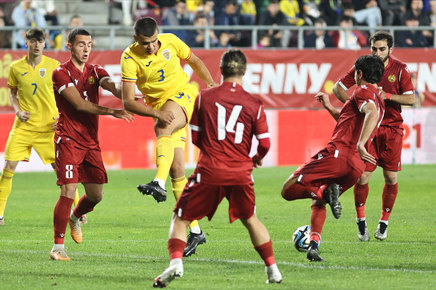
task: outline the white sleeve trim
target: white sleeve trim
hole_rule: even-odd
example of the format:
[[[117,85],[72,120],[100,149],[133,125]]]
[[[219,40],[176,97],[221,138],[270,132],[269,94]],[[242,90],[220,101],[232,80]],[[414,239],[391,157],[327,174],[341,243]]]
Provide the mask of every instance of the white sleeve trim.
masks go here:
[[[363,102],[359,109],[359,110],[361,113],[364,107],[367,103],[371,103],[375,105],[375,102],[373,100],[370,100]]]
[[[266,133],[264,133],[256,135],[256,137],[258,140],[268,138],[270,138],[270,133],[268,132]]]
[[[106,76],[102,78],[99,80],[99,86],[103,80],[107,78],[111,79],[110,78],[110,76]]]
[[[201,127],[191,124],[189,124],[189,128],[190,127],[192,131],[200,132],[201,131]]]
[[[413,94],[415,92],[411,91],[405,91],[407,92],[403,92],[402,96],[403,95]]]
[[[74,85],[73,83],[69,83],[67,84],[62,86],[58,89],[58,93],[61,94],[61,92],[65,89],[69,87],[74,86]]]
[[[338,81],[338,84],[346,91],[349,89],[340,81]]]

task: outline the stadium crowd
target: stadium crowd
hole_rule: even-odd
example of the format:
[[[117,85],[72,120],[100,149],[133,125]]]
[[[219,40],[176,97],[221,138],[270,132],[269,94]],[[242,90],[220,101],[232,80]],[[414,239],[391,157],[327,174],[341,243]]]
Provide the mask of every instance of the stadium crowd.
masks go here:
[[[108,22],[100,25],[113,24],[129,26],[138,19],[145,16],[150,16],[156,19],[158,24],[164,26],[197,26],[198,30],[183,30],[165,31],[173,33],[192,47],[205,47],[205,37],[209,37],[210,46],[219,48],[240,47],[248,47],[252,45],[251,30],[209,30],[207,36],[204,27],[252,25],[273,26],[289,26],[289,30],[278,29],[260,30],[257,36],[258,48],[271,47],[285,48],[298,46],[297,30],[292,27],[322,27],[318,30],[307,30],[304,34],[304,47],[320,49],[329,48],[358,49],[369,45],[368,38],[370,34],[384,26],[399,26],[410,27],[410,29],[397,31],[395,35],[395,43],[397,47],[433,47],[434,30],[415,30],[419,26],[436,26],[436,0],[269,0],[228,0],[222,1],[210,0],[109,0],[107,4],[109,8]],[[3,0],[0,9],[0,48],[11,48],[12,40],[11,31],[1,31],[1,26],[37,27],[56,26],[60,24],[56,7],[57,0]],[[60,30],[47,31],[47,47],[53,49],[62,49],[59,39]],[[15,37],[18,48],[23,48],[23,31],[18,31]],[[122,21],[117,21],[111,16],[114,9],[122,9]],[[326,30],[330,26],[339,26],[345,29],[335,30]],[[367,30],[356,30],[355,27],[369,26]]]

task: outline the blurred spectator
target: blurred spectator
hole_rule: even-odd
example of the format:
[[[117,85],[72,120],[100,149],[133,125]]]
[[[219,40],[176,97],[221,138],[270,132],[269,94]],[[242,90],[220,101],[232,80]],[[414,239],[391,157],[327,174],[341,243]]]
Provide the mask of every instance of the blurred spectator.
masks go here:
[[[257,13],[255,4],[254,3],[252,0],[243,0],[241,4],[241,16],[243,19],[243,23],[246,25],[254,25],[255,23]]]
[[[271,47],[271,37],[266,33],[259,35],[259,41],[257,45],[257,48],[264,48]]]
[[[109,14],[108,16],[109,20],[108,24],[121,24],[127,26],[131,26],[133,23],[133,16],[138,8],[141,10],[147,8],[147,0],[105,0],[109,2]],[[114,16],[114,10],[121,9],[122,13],[122,19],[121,23]],[[160,1],[150,1],[151,3],[158,2],[162,2]]]
[[[189,13],[193,15],[197,14],[196,13],[203,4],[203,0],[187,0],[186,3],[186,8]]]
[[[378,3],[381,10],[382,15],[382,19],[383,25],[388,26],[398,25],[402,25],[404,13],[406,12],[406,7],[407,1],[405,0],[378,0]]]
[[[333,43],[333,40],[329,33],[325,30],[313,30],[315,31],[310,31],[310,33],[305,36],[304,41],[304,47],[307,48],[312,48],[321,49],[335,47]],[[327,27],[327,25],[324,19],[320,18],[319,18],[315,20],[314,26],[317,27]]]
[[[430,25],[434,27],[436,26],[436,0],[431,0],[429,4],[430,6],[430,15],[429,13],[430,21]]]
[[[344,9],[343,14],[354,18],[358,25],[367,25],[371,28],[369,32],[373,33],[375,32],[375,28],[381,26],[382,24],[381,10],[379,8],[376,0],[355,0],[349,1],[344,3],[343,5]]]
[[[303,4],[304,18],[306,24],[310,25],[314,25],[316,19],[318,19],[321,15],[318,4],[319,5],[321,1],[322,0],[303,0]]]
[[[11,48],[11,31],[6,31],[0,30],[0,48]],[[0,6],[0,29],[8,25],[8,23],[3,9]]]
[[[42,14],[43,14],[45,19],[48,26],[59,26],[58,12],[56,9],[55,5],[54,0],[35,0],[33,1],[32,2],[32,7],[36,9],[39,9]],[[56,29],[54,30],[50,30],[49,33],[50,41],[49,43],[51,47],[55,47],[55,40],[58,35],[60,35],[60,31]]]
[[[366,37],[360,32],[356,30],[351,29],[354,25],[352,16],[343,15],[339,23],[339,26],[344,28],[339,31],[335,31],[332,33],[332,37],[334,45],[338,48],[345,49],[351,49],[355,50],[360,48],[366,45],[367,41],[367,37]]]
[[[217,14],[215,18],[215,25],[223,25],[230,26],[243,25],[245,24],[241,18],[239,9],[238,4],[236,0],[227,0],[224,9],[221,13]],[[238,30],[230,30],[222,31],[224,30],[219,30],[214,32],[220,35],[218,37],[220,41],[221,45],[220,47],[226,47],[224,42],[221,39],[221,33],[226,32],[224,39],[225,40],[229,37],[229,43],[233,46],[250,46],[250,32],[245,32]]]
[[[174,6],[164,12],[163,19],[163,25],[177,26],[190,25],[191,23],[191,17],[189,13],[186,8],[186,4],[185,0],[178,0]],[[164,30],[167,32],[173,33],[185,42],[187,42],[188,36],[191,32],[186,30]]]
[[[254,4],[255,3],[257,14],[258,16],[262,14],[266,9],[269,3],[269,0],[253,0]]]
[[[280,3],[280,9],[284,14],[286,17],[288,22],[293,25],[300,26],[304,24],[305,22],[300,11],[300,5],[298,1],[296,0],[281,0]]]
[[[14,9],[12,13],[12,20],[16,27],[31,27],[46,28],[46,22],[44,17],[40,9],[32,7],[32,0],[22,0]],[[15,34],[15,38],[18,48],[25,49],[25,33],[26,29],[20,30]],[[50,41],[47,42],[50,43]]]
[[[275,27],[273,26],[279,26],[286,25],[287,21],[286,17],[280,9],[279,0],[270,0],[268,5],[266,9],[260,16],[258,24],[262,25]],[[263,30],[259,31],[259,35],[268,35],[270,38],[270,45],[268,46],[275,47],[281,47],[281,40],[283,36],[283,30],[275,30],[271,29],[267,31]]]
[[[189,32],[186,44],[191,47],[204,47],[206,31],[203,29],[197,29],[199,30],[194,30]],[[208,25],[206,15],[202,12],[198,12],[194,18],[194,20],[193,25],[199,27],[205,27]],[[217,46],[218,40],[219,39],[212,39],[209,33],[210,45],[213,46]],[[214,34],[213,35],[216,37]]]
[[[219,41],[217,47],[220,48],[231,48],[232,46],[230,42],[231,38],[229,34],[225,31],[222,31],[219,36]]]
[[[411,80],[414,87],[415,95],[415,102],[413,106],[414,107],[421,107],[425,99],[425,96],[423,92],[421,91],[420,93],[417,89],[417,73],[415,72],[413,73],[411,73]]]
[[[419,26],[419,19],[415,15],[409,14],[406,19],[405,22],[406,26],[410,27],[410,30],[404,31],[399,31],[398,34],[398,43],[400,47],[424,47],[428,46],[428,42],[426,38],[421,30],[416,30],[415,28]]]
[[[425,12],[423,12],[423,1],[421,0],[411,0],[410,5],[410,9],[407,10],[404,17],[405,20],[410,19],[411,19],[413,15],[418,21],[419,22],[419,26],[430,26],[430,17],[429,13]],[[431,31],[427,30],[423,30],[422,33],[427,39],[428,42],[432,43],[433,41],[433,34]],[[406,23],[403,24],[407,25]]]
[[[335,26],[338,24],[338,20],[340,17],[342,11],[341,10],[341,0],[321,0],[321,4],[320,2],[319,7],[321,13],[321,17],[325,20],[328,26]]]

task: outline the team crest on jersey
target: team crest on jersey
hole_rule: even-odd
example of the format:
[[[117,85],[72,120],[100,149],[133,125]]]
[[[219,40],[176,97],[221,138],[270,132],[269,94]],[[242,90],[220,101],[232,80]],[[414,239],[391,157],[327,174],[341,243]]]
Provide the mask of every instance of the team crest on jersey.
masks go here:
[[[170,60],[171,56],[171,54],[169,50],[167,49],[166,49],[162,52],[162,56],[168,61]]]
[[[48,71],[44,68],[40,68],[39,71],[39,73],[40,77],[44,77],[46,75],[46,71]]]
[[[90,76],[88,80],[89,84],[91,85],[95,83],[95,78],[92,76]]]
[[[396,76],[394,75],[389,75],[388,77],[388,81],[392,83],[396,81]]]

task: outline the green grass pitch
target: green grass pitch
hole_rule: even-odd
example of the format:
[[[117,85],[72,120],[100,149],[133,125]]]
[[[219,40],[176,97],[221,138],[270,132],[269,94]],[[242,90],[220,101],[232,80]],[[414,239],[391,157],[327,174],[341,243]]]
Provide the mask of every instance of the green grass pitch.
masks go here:
[[[259,218],[267,227],[272,238],[276,259],[283,276],[283,282],[278,285],[265,285],[264,265],[251,245],[248,234],[240,222],[228,223],[227,202],[223,201],[211,223],[204,219],[199,223],[207,236],[207,243],[197,248],[197,254],[184,260],[185,275],[168,286],[174,289],[395,289],[434,289],[436,284],[436,219],[433,214],[436,197],[435,183],[436,165],[408,165],[399,175],[399,193],[390,220],[387,240],[382,242],[373,238],[380,215],[383,178],[380,169],[375,172],[370,183],[370,192],[366,208],[368,226],[372,239],[366,243],[359,242],[356,232],[354,203],[352,189],[342,195],[343,214],[339,220],[334,219],[329,208],[322,236],[320,251],[326,262],[322,263],[307,262],[305,254],[295,250],[291,243],[292,233],[299,226],[310,223],[310,200],[287,202],[280,197],[281,185],[295,167],[262,168],[254,170],[257,211]],[[66,248],[72,262],[50,261],[49,256],[53,240],[52,217],[53,209],[59,195],[54,173],[17,173],[5,213],[5,226],[0,227],[0,289],[151,289],[153,279],[168,266],[167,238],[171,212],[175,203],[171,193],[165,203],[158,204],[149,196],[142,196],[136,189],[136,184],[148,182],[155,173],[151,170],[124,170],[120,171],[109,171],[109,184],[105,185],[103,201],[88,215],[89,223],[83,226],[83,241],[80,245],[73,243],[67,227]]]

